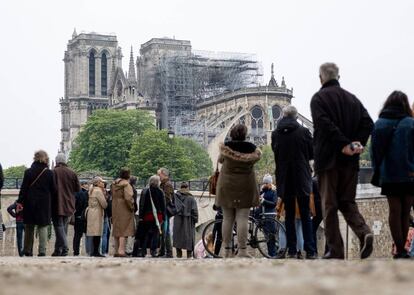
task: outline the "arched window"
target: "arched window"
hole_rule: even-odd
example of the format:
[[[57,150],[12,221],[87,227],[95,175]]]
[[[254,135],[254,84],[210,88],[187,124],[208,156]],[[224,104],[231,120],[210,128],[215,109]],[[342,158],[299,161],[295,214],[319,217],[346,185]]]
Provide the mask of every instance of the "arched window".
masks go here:
[[[251,111],[251,124],[252,134],[255,135],[260,135],[262,132],[263,134],[263,110],[258,106],[254,106]]]
[[[107,96],[107,57],[105,53],[102,54],[101,63],[101,95],[103,96]]]
[[[89,96],[95,96],[95,55],[94,51],[91,51],[89,57]]]
[[[276,128],[277,124],[277,123],[282,116],[282,110],[280,106],[278,105],[274,105],[272,108],[273,124],[274,128]]]

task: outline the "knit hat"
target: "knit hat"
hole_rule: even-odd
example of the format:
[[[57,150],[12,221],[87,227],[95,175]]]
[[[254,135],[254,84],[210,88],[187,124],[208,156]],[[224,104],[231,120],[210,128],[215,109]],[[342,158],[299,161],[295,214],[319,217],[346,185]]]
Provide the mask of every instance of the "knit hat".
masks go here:
[[[263,179],[262,183],[265,184],[271,184],[273,183],[272,178],[273,177],[269,174],[266,174],[263,178]]]

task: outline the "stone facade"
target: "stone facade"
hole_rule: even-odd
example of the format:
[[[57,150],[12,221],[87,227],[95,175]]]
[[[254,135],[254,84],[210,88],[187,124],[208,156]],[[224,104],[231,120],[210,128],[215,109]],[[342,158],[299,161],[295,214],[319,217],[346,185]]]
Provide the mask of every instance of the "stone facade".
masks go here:
[[[68,155],[73,146],[73,141],[88,118],[94,110],[111,108],[116,109],[145,109],[150,111],[154,114],[154,104],[140,93],[138,89],[138,84],[135,73],[134,58],[131,50],[129,74],[124,74],[122,67],[122,51],[118,44],[117,37],[113,35],[105,35],[94,33],[85,33],[77,34],[75,30],[68,44],[64,56],[65,76],[64,97],[60,99],[61,111],[61,138],[60,151]]]

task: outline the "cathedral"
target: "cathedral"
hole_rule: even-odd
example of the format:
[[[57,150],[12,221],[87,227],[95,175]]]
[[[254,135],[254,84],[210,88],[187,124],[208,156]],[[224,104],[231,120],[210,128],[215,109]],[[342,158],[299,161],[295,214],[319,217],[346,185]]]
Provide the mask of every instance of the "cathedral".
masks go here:
[[[132,46],[129,58],[128,72],[122,69],[123,54],[116,36],[83,32],[78,34],[75,29],[64,53],[64,97],[60,98],[61,114],[61,136],[60,151],[68,155],[80,130],[95,109],[118,109],[122,110],[135,109],[147,110],[153,115],[157,128],[168,129],[175,134],[193,138],[206,148],[217,139],[227,134],[229,128],[239,121],[248,125],[252,140],[259,144],[267,144],[269,132],[277,123],[279,117],[275,117],[284,105],[290,104],[293,94],[292,89],[288,89],[283,77],[280,87],[275,78],[272,64],[272,75],[268,84],[261,85],[263,76],[261,64],[257,60],[254,54],[201,51],[193,50],[190,41],[171,38],[154,38],[141,45],[138,55],[135,59]],[[310,123],[303,118],[304,125]]]

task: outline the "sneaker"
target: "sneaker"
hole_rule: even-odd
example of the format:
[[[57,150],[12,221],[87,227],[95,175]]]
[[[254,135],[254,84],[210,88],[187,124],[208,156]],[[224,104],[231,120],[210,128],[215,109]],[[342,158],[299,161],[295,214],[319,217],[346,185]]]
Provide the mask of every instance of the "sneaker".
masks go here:
[[[39,252],[38,257],[44,257],[47,255],[44,253],[40,253]]]
[[[246,248],[240,248],[236,256],[238,258],[253,258],[250,254],[249,255]]]
[[[285,259],[286,257],[286,249],[281,249],[281,251],[280,249],[274,258],[275,259]]]
[[[296,258],[300,260],[303,260],[304,258],[301,251],[298,251],[296,255]]]
[[[369,233],[364,236],[364,241],[362,249],[361,247],[360,255],[361,259],[365,259],[369,257],[372,253],[373,251],[373,247],[374,235],[371,233]]]
[[[318,258],[316,254],[314,253],[315,254],[310,254],[306,253],[305,259],[308,260],[314,260]]]
[[[297,253],[288,253],[286,257],[288,259],[297,259]]]

